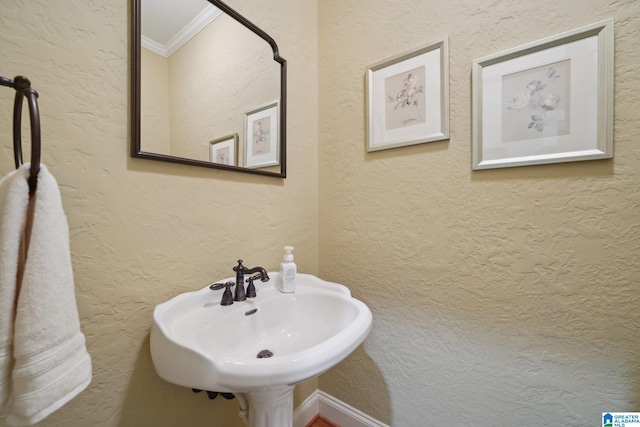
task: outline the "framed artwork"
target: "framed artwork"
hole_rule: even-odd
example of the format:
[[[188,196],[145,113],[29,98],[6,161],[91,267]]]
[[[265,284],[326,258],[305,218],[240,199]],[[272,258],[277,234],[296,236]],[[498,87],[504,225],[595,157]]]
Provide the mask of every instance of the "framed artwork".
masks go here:
[[[238,134],[233,134],[210,141],[209,145],[210,149],[210,162],[219,164],[237,166],[236,158],[238,139]]]
[[[252,168],[260,168],[268,166],[278,165],[278,145],[279,135],[278,106],[279,102],[275,101],[245,114],[244,145],[245,167]]]
[[[449,139],[449,80],[448,57],[448,40],[446,38],[369,66],[366,73],[367,87],[367,152]]]
[[[613,38],[614,24],[611,19],[475,60],[472,69],[473,103],[472,112],[472,170],[609,158],[613,156]]]

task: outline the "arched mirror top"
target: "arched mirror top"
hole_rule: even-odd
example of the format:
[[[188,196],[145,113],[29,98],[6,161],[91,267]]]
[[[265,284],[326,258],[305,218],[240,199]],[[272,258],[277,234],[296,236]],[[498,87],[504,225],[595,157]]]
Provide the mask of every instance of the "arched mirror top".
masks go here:
[[[257,26],[220,0],[132,0],[131,156],[135,157],[282,178],[286,177],[286,60],[280,56],[276,41]]]

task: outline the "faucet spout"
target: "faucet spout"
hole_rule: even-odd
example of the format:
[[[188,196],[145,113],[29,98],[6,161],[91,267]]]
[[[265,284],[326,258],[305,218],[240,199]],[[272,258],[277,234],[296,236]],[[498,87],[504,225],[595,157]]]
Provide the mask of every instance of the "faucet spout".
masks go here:
[[[258,273],[260,277],[260,281],[265,282],[269,281],[270,279],[266,271],[263,267],[255,267],[251,269],[247,269],[245,272],[247,274],[251,274]]]

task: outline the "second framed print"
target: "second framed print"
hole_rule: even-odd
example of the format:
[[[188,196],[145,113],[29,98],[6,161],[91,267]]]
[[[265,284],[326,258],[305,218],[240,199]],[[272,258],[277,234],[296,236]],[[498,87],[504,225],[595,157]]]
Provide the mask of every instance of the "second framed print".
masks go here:
[[[448,42],[446,38],[439,41],[393,57],[370,66],[367,70],[367,151],[374,151],[449,139],[449,97]]]
[[[245,159],[244,166],[250,168],[260,168],[269,166],[278,165],[278,142],[279,138],[278,119],[278,111],[279,103],[276,101],[246,113],[245,115],[244,144],[244,155]]]
[[[472,72],[473,104],[472,169],[484,169],[609,158],[613,156],[613,20],[607,20],[473,61]]]

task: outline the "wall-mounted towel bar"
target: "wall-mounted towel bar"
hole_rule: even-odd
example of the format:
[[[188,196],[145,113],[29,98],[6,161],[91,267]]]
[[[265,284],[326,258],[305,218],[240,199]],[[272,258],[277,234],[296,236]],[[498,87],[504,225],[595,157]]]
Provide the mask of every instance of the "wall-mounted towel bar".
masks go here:
[[[0,85],[10,87],[16,89],[16,94],[14,103],[13,126],[13,137],[14,157],[16,168],[23,164],[22,156],[21,133],[21,124],[23,97],[27,97],[30,115],[31,135],[31,154],[30,175],[28,179],[30,194],[34,194],[37,183],[37,176],[40,169],[41,145],[40,120],[37,101],[38,93],[32,88],[28,78],[21,76],[16,76],[13,80],[0,76]]]

